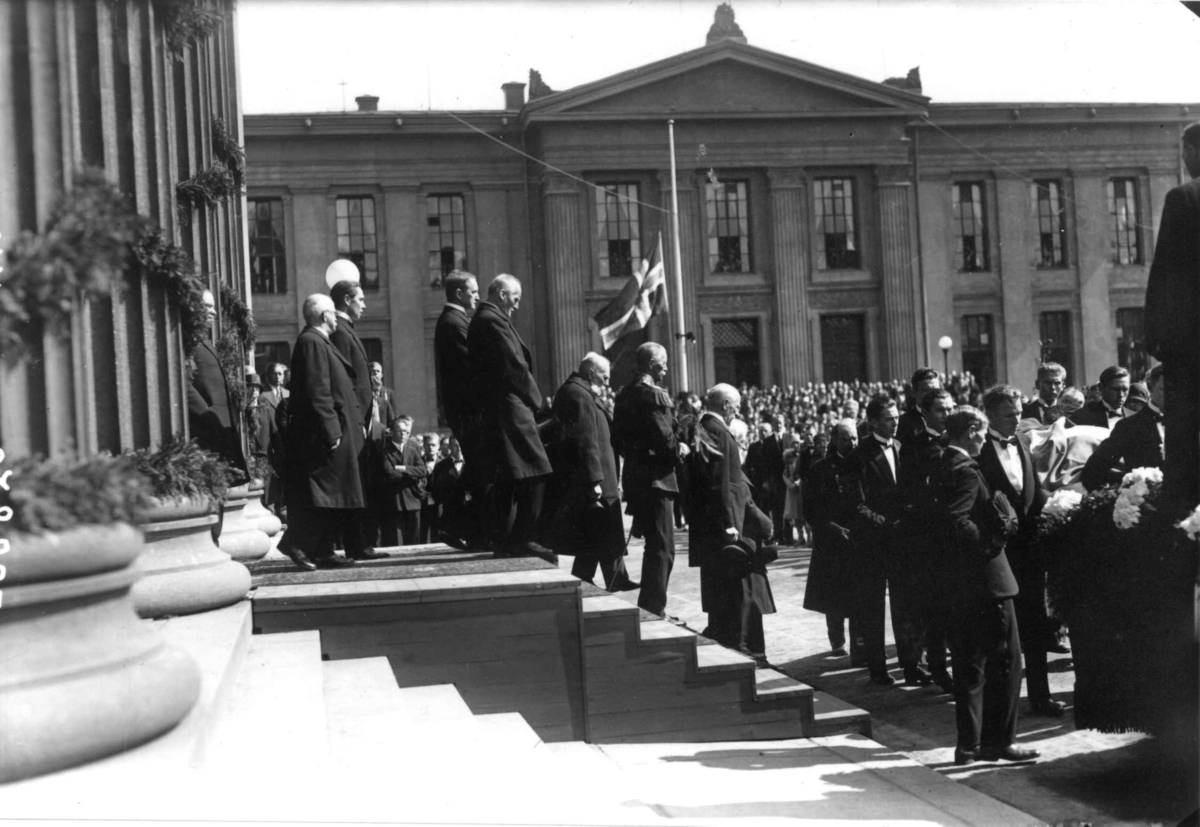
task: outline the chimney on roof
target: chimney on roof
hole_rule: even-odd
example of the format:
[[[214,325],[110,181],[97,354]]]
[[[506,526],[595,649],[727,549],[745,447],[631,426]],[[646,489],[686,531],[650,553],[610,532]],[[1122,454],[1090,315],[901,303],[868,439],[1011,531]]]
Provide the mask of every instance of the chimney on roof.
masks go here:
[[[711,45],[723,40],[731,40],[745,44],[747,40],[739,26],[735,22],[733,8],[727,3],[722,3],[715,9],[714,22],[707,35],[706,45]]]
[[[364,95],[354,98],[358,107],[358,112],[374,112],[378,111],[379,96]]]
[[[519,110],[524,106],[525,100],[524,92],[527,84],[516,82],[502,83],[502,88],[505,98],[505,110]]]
[[[920,76],[919,67],[913,67],[904,78],[897,77],[887,78],[882,83],[902,90],[915,92],[919,94],[922,93],[922,84]]]

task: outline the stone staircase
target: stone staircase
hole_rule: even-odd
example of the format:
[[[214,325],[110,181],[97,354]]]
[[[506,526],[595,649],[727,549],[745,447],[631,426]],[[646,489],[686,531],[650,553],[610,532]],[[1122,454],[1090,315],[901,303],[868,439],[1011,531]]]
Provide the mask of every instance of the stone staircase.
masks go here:
[[[683,740],[704,710],[718,716],[725,702],[697,702],[661,729],[656,743],[590,744],[578,740],[546,743],[519,713],[474,714],[454,685],[401,687],[388,657],[325,660],[319,631],[250,635],[249,605],[244,602],[223,610],[156,623],[172,644],[186,647],[203,667],[203,695],[194,712],[167,736],[118,756],[61,773],[0,787],[0,811],[6,819],[46,819],[453,823],[562,825],[727,824],[730,817],[776,823],[778,817],[841,818],[879,824],[909,819],[938,824],[1031,823],[1029,818],[858,735],[696,743]],[[768,670],[751,670],[717,647],[703,645],[688,631],[651,621],[634,627],[632,672],[660,659],[684,671],[707,698],[710,683],[723,697],[753,678],[753,692],[744,702],[792,712],[814,693]],[[598,647],[629,644],[628,614],[598,602],[593,609],[608,620],[608,632],[592,630]]]

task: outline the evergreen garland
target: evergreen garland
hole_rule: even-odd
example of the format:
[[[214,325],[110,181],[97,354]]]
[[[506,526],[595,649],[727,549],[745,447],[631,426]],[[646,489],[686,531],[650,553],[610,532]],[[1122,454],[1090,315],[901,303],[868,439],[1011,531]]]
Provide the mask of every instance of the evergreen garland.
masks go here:
[[[206,169],[200,171],[190,178],[179,182],[176,186],[176,201],[177,217],[181,225],[187,225],[190,220],[191,211],[203,205],[211,208],[221,201],[241,192],[240,188],[235,181],[234,175],[222,161],[216,160]]]
[[[257,328],[251,310],[236,290],[226,284],[220,284],[219,299],[223,326],[226,330],[233,329],[246,355],[253,354],[256,343]]]
[[[231,475],[231,468],[213,453],[199,447],[195,441],[177,435],[158,450],[143,449],[128,452],[126,456],[146,481],[151,494],[160,499],[185,498],[208,498],[213,504],[224,499]]]
[[[141,277],[151,284],[160,284],[164,289],[169,301],[178,307],[184,353],[190,355],[207,334],[208,326],[202,297],[206,286],[196,273],[194,264],[184,251],[166,239],[160,228],[147,228],[133,245],[134,266],[130,275]]]
[[[223,119],[214,115],[211,126],[212,130],[213,151],[216,158],[224,164],[231,174],[238,194],[242,191],[244,186],[245,154],[243,147],[239,145],[229,132]]]
[[[0,487],[0,506],[12,507],[13,519],[6,525],[19,532],[34,534],[65,531],[83,525],[105,525],[117,522],[133,523],[138,512],[150,504],[146,482],[128,458],[102,454],[83,461],[69,454],[48,461],[38,457],[25,458],[13,464],[9,491]]]
[[[176,60],[182,59],[185,49],[200,40],[209,37],[219,29],[228,14],[222,4],[200,0],[152,0],[156,10],[162,18],[168,50]]]
[[[88,169],[76,174],[72,188],[58,199],[42,234],[24,230],[8,254],[4,280],[0,285],[0,345],[9,354],[22,354],[43,328],[60,336],[68,332],[71,313],[79,300],[101,299],[111,295],[113,280],[124,271],[130,259],[130,248],[144,223],[126,197],[105,179],[102,171]]]

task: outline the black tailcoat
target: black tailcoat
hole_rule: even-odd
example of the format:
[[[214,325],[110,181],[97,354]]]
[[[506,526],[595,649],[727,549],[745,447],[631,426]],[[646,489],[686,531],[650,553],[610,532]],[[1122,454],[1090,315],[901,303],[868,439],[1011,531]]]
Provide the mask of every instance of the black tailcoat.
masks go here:
[[[1163,442],[1157,424],[1162,421],[1162,415],[1147,405],[1133,415],[1117,421],[1108,437],[1099,445],[1088,459],[1082,472],[1081,481],[1090,492],[1107,484],[1119,483],[1127,471],[1142,467],[1161,468],[1163,464]]]
[[[1107,406],[1101,401],[1093,401],[1087,403],[1069,417],[1069,423],[1078,426],[1086,425],[1110,428],[1118,421],[1126,416],[1124,407],[1116,416],[1110,417]]]
[[[513,481],[548,475],[552,470],[534,417],[541,407],[543,399],[533,375],[531,354],[507,314],[490,302],[479,302],[468,331],[469,358],[473,383],[471,387],[481,417],[480,474],[482,479],[491,480],[497,473]]]
[[[674,409],[668,392],[654,384],[649,375],[640,374],[616,395],[613,418],[613,435],[614,447],[624,460],[622,479],[625,498],[636,510],[638,502],[649,495],[652,489],[674,494],[678,493],[676,466],[679,452]]]
[[[434,337],[434,350],[438,408],[452,429],[472,410],[472,377],[468,345],[469,318],[463,309],[447,304],[443,309],[436,323]]]
[[[363,419],[358,403],[348,361],[320,331],[310,327],[302,331],[292,352],[290,394],[288,399],[287,480],[289,502],[304,507],[351,509],[365,507],[358,462],[363,446]],[[330,447],[339,440],[337,448]]]

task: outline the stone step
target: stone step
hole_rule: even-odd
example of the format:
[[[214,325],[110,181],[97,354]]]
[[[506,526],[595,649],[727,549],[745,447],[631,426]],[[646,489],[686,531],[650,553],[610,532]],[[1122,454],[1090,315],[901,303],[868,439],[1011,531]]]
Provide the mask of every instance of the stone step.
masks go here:
[[[160,632],[167,643],[186,651],[199,667],[202,677],[200,697],[190,713],[172,731],[135,749],[68,770],[0,787],[0,812],[7,818],[79,819],[130,818],[161,812],[173,804],[178,786],[187,786],[209,750],[221,717],[238,702],[235,686],[251,640],[251,608],[248,600],[205,613],[148,622]]]
[[[813,721],[806,733],[809,737],[822,737],[848,733],[856,733],[870,738],[872,733],[870,713],[824,692],[813,691]]]
[[[543,742],[520,713],[493,713],[475,716],[474,720],[492,737],[503,741],[510,749],[517,750],[533,749],[543,746]]]
[[[328,752],[320,636],[317,631],[253,636],[235,691],[236,703],[224,716],[206,761],[206,767],[221,776],[260,773],[264,766],[304,767],[306,772],[318,773],[325,766]]]

